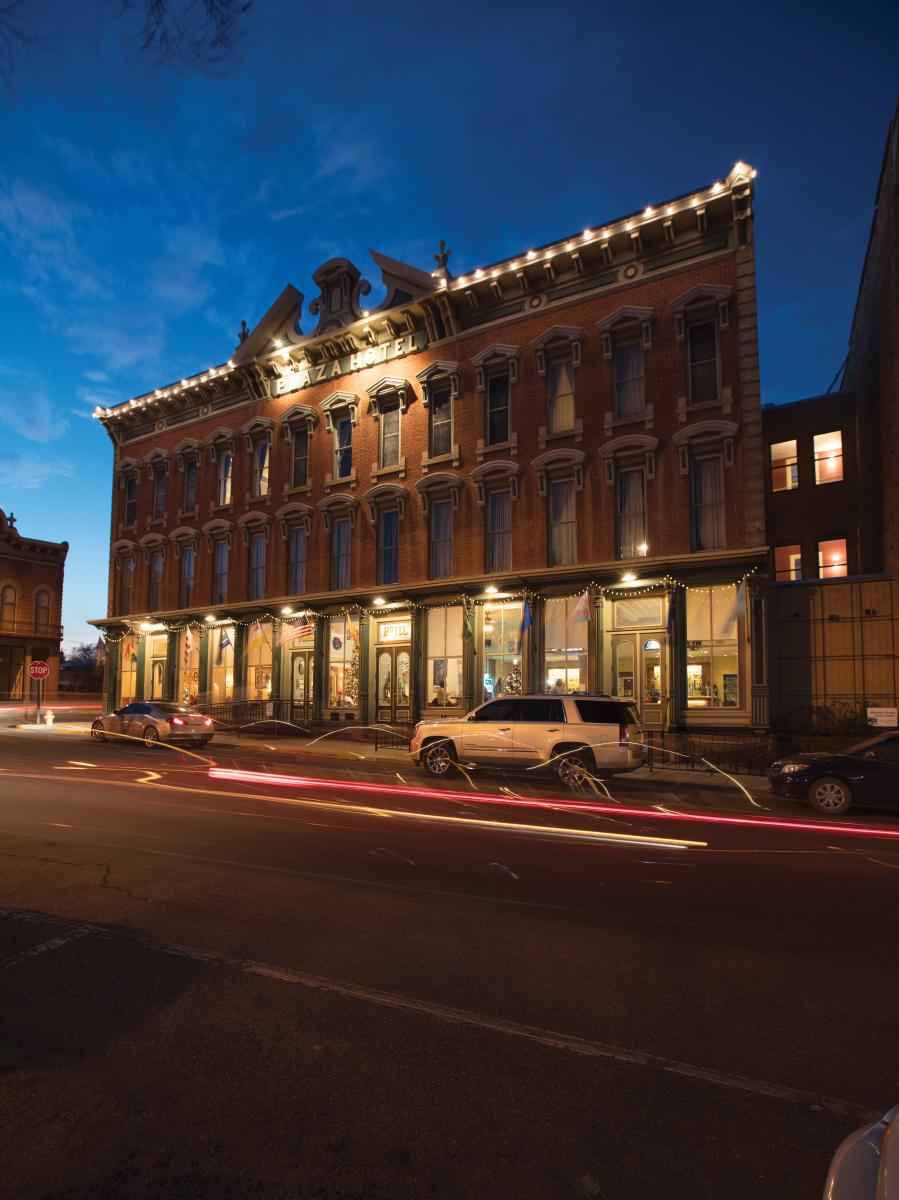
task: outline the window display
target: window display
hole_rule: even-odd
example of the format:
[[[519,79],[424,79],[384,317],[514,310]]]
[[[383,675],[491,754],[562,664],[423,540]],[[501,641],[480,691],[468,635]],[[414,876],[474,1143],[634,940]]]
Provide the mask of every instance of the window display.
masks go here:
[[[234,649],[235,631],[233,626],[219,626],[210,632],[210,654],[212,659],[211,682],[211,699],[214,704],[233,701],[234,666]]]
[[[249,628],[247,640],[246,659],[246,699],[251,700],[270,700],[272,692],[272,623],[255,621]]]
[[[588,688],[588,640],[589,622],[571,619],[571,615],[579,601],[579,597],[566,598],[548,598],[545,605],[544,670],[543,690],[547,692],[564,693],[585,692]]]
[[[354,708],[358,707],[360,658],[360,637],[358,619],[351,616],[329,618],[328,655],[329,671],[328,706],[334,708]]]
[[[486,603],[483,608],[482,641],[483,685],[483,700],[489,700],[501,694],[522,694],[522,680],[521,635],[522,605],[521,601]]]
[[[461,605],[430,609],[427,615],[427,685],[426,704],[435,707],[452,707],[461,706],[463,702],[463,614]]]
[[[691,708],[739,707],[739,625],[745,614],[745,585],[730,585],[687,589],[687,704]]]

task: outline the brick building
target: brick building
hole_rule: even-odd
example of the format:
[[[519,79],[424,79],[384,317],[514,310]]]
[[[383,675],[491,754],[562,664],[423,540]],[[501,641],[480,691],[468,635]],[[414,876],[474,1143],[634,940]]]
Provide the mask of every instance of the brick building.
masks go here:
[[[8,516],[0,509],[0,700],[22,700],[31,697],[33,686],[29,678],[28,669],[32,661],[47,661],[51,672],[43,686],[45,695],[56,695],[59,684],[59,656],[62,633],[61,616],[64,565],[68,549],[68,542],[56,543],[27,538],[19,533],[12,513]]]
[[[443,247],[431,274],[373,252],[385,294],[378,306],[362,307],[371,287],[349,261],[335,258],[318,269],[310,332],[301,332],[303,296],[288,286],[227,363],[97,413],[115,446],[108,613],[109,699],[176,698],[211,704],[265,703],[299,720],[409,721],[422,712],[456,714],[503,690],[604,690],[635,697],[647,726],[767,724],[763,591],[754,572],[766,564],[763,451],[759,394],[751,168],[738,162],[726,181],[454,278]]]

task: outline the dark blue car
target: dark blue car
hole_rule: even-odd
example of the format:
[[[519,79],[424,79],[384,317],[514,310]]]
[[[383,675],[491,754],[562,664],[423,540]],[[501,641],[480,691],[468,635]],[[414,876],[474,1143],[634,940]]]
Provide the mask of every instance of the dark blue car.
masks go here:
[[[805,753],[791,755],[772,764],[769,773],[769,783],[772,790],[779,795],[807,801],[818,811],[831,816],[844,814],[854,803],[876,807],[899,807],[899,733],[891,732],[866,740],[837,753]]]

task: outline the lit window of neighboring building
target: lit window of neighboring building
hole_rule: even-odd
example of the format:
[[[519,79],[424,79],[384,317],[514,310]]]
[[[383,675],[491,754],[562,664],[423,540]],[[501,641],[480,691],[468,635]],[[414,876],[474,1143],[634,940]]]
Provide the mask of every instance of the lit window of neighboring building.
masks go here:
[[[137,480],[136,476],[132,474],[127,477],[125,485],[125,505],[124,524],[128,526],[132,525],[136,522],[137,502]]]
[[[217,505],[224,506],[230,504],[232,492],[232,480],[233,456],[229,450],[223,449],[218,463],[217,482]]]
[[[429,534],[430,538],[429,559],[430,577],[436,579],[453,577],[453,506],[451,500],[432,501],[430,508]]]
[[[288,569],[287,590],[289,595],[301,595],[305,590],[305,584],[307,549],[307,535],[305,526],[293,526],[289,531],[288,544]]]
[[[577,559],[576,511],[575,488],[574,480],[553,480],[549,484],[549,565],[554,566],[573,564]]]
[[[214,543],[213,566],[213,587],[212,602],[217,605],[227,601],[230,548],[227,539],[221,538]]]
[[[263,439],[255,443],[253,450],[254,461],[253,480],[253,498],[263,498],[268,495],[269,487],[269,471],[270,447],[267,439]]]
[[[775,577],[777,581],[795,581],[802,578],[801,545],[796,544],[776,547],[774,551],[775,569]]]
[[[694,404],[717,401],[719,384],[717,323],[714,319],[691,324],[688,329],[689,403]]]
[[[646,555],[645,473],[643,468],[619,469],[616,475],[617,523],[617,553],[619,560]]]
[[[379,512],[378,519],[378,583],[383,584],[391,584],[398,582],[398,544],[399,514],[395,509]]]
[[[798,474],[797,445],[796,440],[789,440],[770,445],[770,459],[772,490],[776,492],[787,490],[795,490],[798,486]]]
[[[449,383],[431,389],[429,406],[430,422],[430,457],[445,456],[452,452],[452,395]]]
[[[154,494],[153,519],[160,519],[166,516],[167,496],[167,469],[159,464],[154,471]]]
[[[547,429],[549,433],[561,433],[574,429],[575,421],[574,392],[574,364],[572,356],[569,352],[565,356],[551,359],[547,362],[546,373],[547,403]]]
[[[818,542],[818,554],[819,576],[823,578],[842,577],[848,575],[848,567],[847,544],[846,539],[831,539]]]
[[[509,376],[507,372],[488,376],[486,381],[487,399],[487,416],[486,445],[490,446],[508,443],[510,439]]]
[[[164,555],[161,549],[152,550],[149,568],[149,607],[151,611],[156,611],[162,608],[163,592]]]
[[[265,593],[266,546],[266,537],[264,532],[256,532],[251,535],[250,548],[250,564],[249,599],[257,600],[263,598]]]
[[[184,489],[183,506],[185,514],[194,511],[197,505],[198,462],[194,459],[189,459],[184,465]]]
[[[828,433],[814,435],[815,484],[824,484],[843,481],[843,461],[842,436],[840,430]]]
[[[180,589],[179,606],[183,608],[190,606],[192,602],[195,573],[196,554],[193,546],[187,545],[182,547],[181,558]]]
[[[615,343],[613,354],[615,385],[613,413],[616,418],[629,417],[642,415],[645,407],[644,384],[644,364],[643,347],[640,341]]]
[[[720,455],[691,460],[691,472],[693,515],[693,550],[698,551],[721,549],[725,547],[725,522],[723,461]]]
[[[489,493],[487,497],[487,526],[486,530],[487,542],[486,568],[488,572],[507,570],[511,569],[512,553],[511,489],[501,489]]]
[[[336,590],[347,589],[350,585],[350,517],[341,517],[333,519],[331,530],[331,589]]]

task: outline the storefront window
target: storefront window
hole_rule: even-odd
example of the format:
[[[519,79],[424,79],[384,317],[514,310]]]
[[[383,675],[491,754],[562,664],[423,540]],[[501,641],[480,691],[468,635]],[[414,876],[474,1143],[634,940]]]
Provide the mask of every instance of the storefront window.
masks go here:
[[[249,628],[246,655],[247,673],[246,678],[247,700],[270,700],[272,690],[272,623],[255,621]]]
[[[329,668],[329,680],[328,703],[331,708],[358,708],[360,660],[360,639],[358,619],[348,616],[331,618],[329,622],[328,656]]]
[[[687,589],[687,699],[689,708],[737,708],[740,702],[739,679],[739,622],[745,611],[744,587],[733,585]]]
[[[132,635],[126,635],[122,643],[120,697],[121,707],[133,701],[136,691],[137,663],[137,639]]]
[[[211,698],[213,703],[224,703],[233,701],[234,667],[234,647],[235,631],[233,626],[219,626],[210,633],[212,662],[211,677]]]
[[[198,633],[189,629],[183,631],[179,636],[176,692],[175,701],[182,704],[196,704],[199,699],[199,662],[200,650]]]
[[[521,645],[522,603],[516,601],[485,604],[483,608],[482,640],[483,686],[483,699],[487,701],[501,694],[515,695],[523,691]]]
[[[581,597],[568,598],[550,598],[545,601],[545,645],[543,690],[547,692],[568,693],[585,692],[588,686],[588,661],[587,638],[589,622],[581,620],[571,621],[571,614]]]
[[[463,643],[462,639],[463,615],[461,606],[430,609],[427,619],[427,689],[426,704],[435,707],[458,707],[463,703]]]

